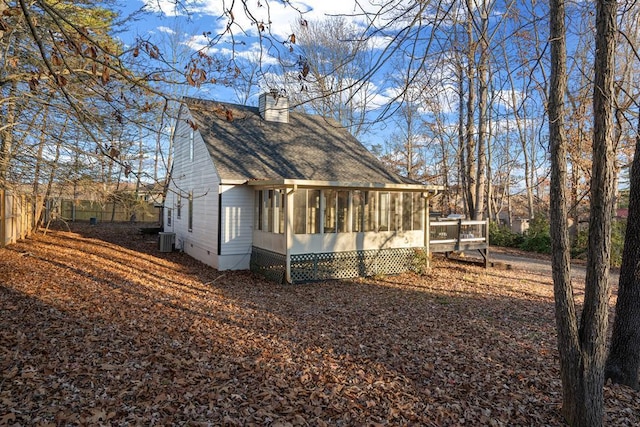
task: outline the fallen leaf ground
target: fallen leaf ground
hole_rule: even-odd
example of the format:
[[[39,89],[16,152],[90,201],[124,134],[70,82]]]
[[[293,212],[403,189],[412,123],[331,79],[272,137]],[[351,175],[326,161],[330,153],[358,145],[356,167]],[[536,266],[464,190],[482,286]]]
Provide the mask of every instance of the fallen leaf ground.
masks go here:
[[[139,235],[132,225],[75,225],[72,231],[50,231],[0,251],[0,425],[307,425],[311,426],[368,425],[563,425],[559,412],[561,394],[554,327],[551,278],[513,270],[485,269],[436,259],[431,274],[423,277],[412,274],[348,281],[334,281],[293,286],[276,285],[246,272],[218,272],[180,253],[158,253],[156,237]],[[640,394],[621,386],[606,386],[606,426],[640,425]]]

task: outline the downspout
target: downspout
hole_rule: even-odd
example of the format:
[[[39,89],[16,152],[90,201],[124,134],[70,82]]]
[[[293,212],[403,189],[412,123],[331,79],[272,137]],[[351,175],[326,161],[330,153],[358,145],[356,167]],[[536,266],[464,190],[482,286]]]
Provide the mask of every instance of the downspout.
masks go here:
[[[6,193],[4,188],[0,188],[0,248],[4,247],[6,242],[6,216],[5,212],[6,204]]]

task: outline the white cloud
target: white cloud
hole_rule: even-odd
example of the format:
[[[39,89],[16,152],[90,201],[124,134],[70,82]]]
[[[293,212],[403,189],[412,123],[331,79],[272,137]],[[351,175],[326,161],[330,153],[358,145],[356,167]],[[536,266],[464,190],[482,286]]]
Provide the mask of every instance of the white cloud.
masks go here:
[[[162,33],[164,33],[172,35],[176,34],[175,30],[165,26],[159,26],[155,28],[157,29],[156,30]]]
[[[360,21],[357,15],[363,11],[359,8],[364,4],[373,10],[377,9],[366,1],[359,4],[354,1],[332,0],[283,1],[275,0],[182,0],[182,7],[176,7],[176,0],[142,0],[147,10],[163,14],[167,17],[184,17],[189,13],[194,20],[206,19],[210,24],[215,22],[217,32],[224,32],[229,22],[233,22],[232,30],[238,34],[245,30],[249,35],[256,35],[257,27],[252,23],[252,19],[263,24],[275,36],[283,39],[290,35],[292,26],[302,19],[309,21],[320,20],[333,15],[349,15],[354,23]]]

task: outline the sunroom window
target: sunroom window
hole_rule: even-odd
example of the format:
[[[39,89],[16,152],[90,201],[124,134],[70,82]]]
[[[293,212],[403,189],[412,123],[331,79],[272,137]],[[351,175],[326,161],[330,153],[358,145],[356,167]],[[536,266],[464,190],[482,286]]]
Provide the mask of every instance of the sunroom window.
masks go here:
[[[298,189],[294,194],[294,233],[299,234],[306,234],[306,225],[307,203],[307,191],[302,189]]]
[[[401,200],[401,193],[393,192],[390,195],[390,231],[401,231],[402,229],[401,216],[402,208],[400,200]]]
[[[413,211],[413,193],[402,193],[402,229],[407,231],[413,229],[412,215]]]
[[[332,233],[394,231],[402,231],[421,230],[423,226],[423,202],[420,193],[379,191],[347,190],[326,189],[322,190],[304,189],[296,189],[293,198],[293,230],[295,234],[301,234]],[[264,198],[269,197],[274,205],[274,212],[269,214],[277,217],[275,232],[284,232],[284,191],[276,190],[268,197],[265,192]],[[263,200],[264,209],[267,213],[268,205]]]
[[[259,190],[260,191],[255,191],[255,230],[262,230],[263,222],[262,218],[264,213],[263,212],[263,191]]]
[[[390,203],[390,194],[386,192],[379,193],[378,218],[378,231],[389,231],[389,225]]]
[[[275,216],[277,221],[276,226],[276,232],[282,234],[284,233],[285,229],[285,220],[284,222],[285,214],[285,194],[286,194],[284,190],[275,190],[275,198],[274,200],[276,204],[275,211]]]
[[[263,218],[262,231],[273,232],[273,210],[272,206],[273,190],[263,190]]]
[[[337,232],[348,232],[349,222],[349,191],[345,190],[338,190],[337,193]]]
[[[337,216],[337,199],[336,201],[337,193],[335,190],[324,190],[323,192],[325,203],[324,228],[324,233],[334,233],[338,230],[336,228]]]
[[[294,195],[294,233],[299,234],[314,234],[320,232],[320,190],[302,189],[297,189]]]
[[[256,208],[255,217],[255,228],[262,231],[283,234],[285,229],[284,220],[284,215],[285,193],[283,190],[259,190],[255,192],[255,204]]]
[[[364,231],[364,223],[365,201],[364,192],[359,190],[354,190],[352,193],[352,232],[360,232]]]
[[[373,191],[364,191],[365,199],[365,209],[364,228],[364,232],[377,231],[377,192]]]
[[[423,228],[424,208],[424,204],[420,194],[415,192],[413,195],[413,207],[412,211],[413,221],[413,230],[422,230]]]

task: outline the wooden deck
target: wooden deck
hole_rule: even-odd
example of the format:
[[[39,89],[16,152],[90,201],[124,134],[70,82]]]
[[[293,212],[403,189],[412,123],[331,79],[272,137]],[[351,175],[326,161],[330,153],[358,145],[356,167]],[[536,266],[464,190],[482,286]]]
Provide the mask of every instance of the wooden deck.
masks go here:
[[[454,252],[463,252],[478,251],[482,256],[484,262],[484,266],[488,268],[489,232],[489,220],[458,220],[448,220],[430,221],[429,227],[430,237],[429,250],[433,253],[443,253],[447,256]]]

